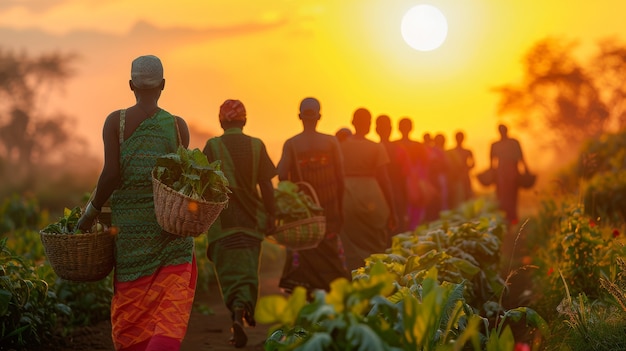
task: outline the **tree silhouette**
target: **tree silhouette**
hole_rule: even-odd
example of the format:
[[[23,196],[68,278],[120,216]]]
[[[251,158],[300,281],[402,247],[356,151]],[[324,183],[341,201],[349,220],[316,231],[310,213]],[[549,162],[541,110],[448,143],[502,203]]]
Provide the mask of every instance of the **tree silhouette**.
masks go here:
[[[70,138],[71,131],[68,125],[69,117],[62,114],[57,114],[50,116],[44,114],[46,97],[53,92],[62,88],[63,84],[72,74],[71,65],[75,59],[76,55],[55,53],[45,53],[33,58],[25,53],[17,54],[13,52],[0,49],[0,143],[3,147],[4,155],[8,161],[24,165],[34,162],[49,162],[53,160],[59,160],[64,151],[69,149],[74,143],[85,144],[84,140],[74,137]]]
[[[550,142],[560,150],[568,150],[579,147],[585,139],[598,137],[605,132],[623,127],[626,117],[624,99],[626,88],[626,49],[613,40],[606,40],[599,43],[600,51],[586,63],[575,57],[574,50],[578,44],[548,37],[534,45],[525,56],[523,62],[525,70],[522,82],[516,85],[512,84],[500,86],[494,89],[500,96],[498,112],[503,115],[513,115],[518,126],[537,136],[536,140]]]

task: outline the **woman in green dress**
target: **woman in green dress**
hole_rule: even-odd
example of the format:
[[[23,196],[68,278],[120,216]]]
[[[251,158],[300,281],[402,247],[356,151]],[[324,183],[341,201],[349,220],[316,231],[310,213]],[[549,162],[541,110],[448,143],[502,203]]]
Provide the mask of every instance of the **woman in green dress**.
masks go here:
[[[107,117],[103,129],[105,160],[93,199],[88,205],[77,226],[83,230],[89,230],[104,204],[110,196],[112,232],[117,234],[115,253],[114,294],[111,304],[112,337],[116,350],[179,350],[186,332],[195,293],[197,270],[194,254],[194,242],[192,237],[181,237],[163,231],[157,222],[154,206],[151,172],[159,156],[176,152],[179,144],[187,147],[189,143],[189,131],[184,119],[172,115],[157,105],[165,83],[161,61],[154,55],[137,57],[131,64],[130,89],[134,92],[136,104],[126,109],[114,111]]]

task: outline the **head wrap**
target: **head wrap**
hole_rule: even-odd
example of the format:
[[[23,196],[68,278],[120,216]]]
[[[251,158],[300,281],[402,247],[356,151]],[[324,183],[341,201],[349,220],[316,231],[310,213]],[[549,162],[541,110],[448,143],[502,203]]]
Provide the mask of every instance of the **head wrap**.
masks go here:
[[[303,99],[300,105],[300,117],[304,119],[320,119],[320,104],[318,100],[312,97],[308,97]]]
[[[227,122],[234,121],[246,121],[246,111],[244,106],[241,101],[237,100],[233,100],[229,99],[224,102],[220,107],[219,120]]]
[[[139,89],[150,89],[158,87],[163,80],[163,67],[159,58],[153,55],[146,55],[135,58],[131,65],[131,79],[134,86]]]

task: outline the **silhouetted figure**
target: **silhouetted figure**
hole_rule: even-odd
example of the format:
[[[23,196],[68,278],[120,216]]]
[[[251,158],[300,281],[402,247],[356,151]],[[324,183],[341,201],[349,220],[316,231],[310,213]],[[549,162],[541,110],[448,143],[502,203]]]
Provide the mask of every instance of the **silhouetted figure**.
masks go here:
[[[338,129],[335,135],[337,139],[339,142],[343,142],[347,138],[352,135],[352,131],[348,128],[345,127]]]
[[[340,144],[344,159],[345,179],[345,189],[343,203],[344,223],[341,233],[341,237],[345,252],[347,268],[351,270],[364,266],[364,260],[372,254],[377,253],[383,253],[387,247],[387,233],[395,227],[396,223],[392,193],[387,168],[389,161],[385,148],[381,144],[368,140],[365,136],[370,132],[372,115],[366,108],[359,108],[354,112],[352,122],[355,129],[354,135],[348,138]]]
[[[434,186],[436,190],[436,194],[431,202],[427,207],[426,219],[430,221],[438,219],[441,211],[449,209],[448,198],[449,191],[448,182],[448,160],[445,151],[445,136],[439,132],[432,140],[433,145],[430,149],[429,169],[431,182]]]
[[[518,166],[521,162],[525,172],[528,172],[528,168],[523,156],[520,144],[517,140],[508,136],[508,129],[505,125],[501,124],[498,128],[500,135],[500,140],[495,142],[491,145],[490,156],[490,164],[492,169],[495,169],[496,175],[496,193],[499,206],[506,214],[507,219],[512,223],[517,222],[518,180],[520,173]]]
[[[410,118],[404,118],[400,119],[398,127],[402,137],[392,143],[399,145],[405,149],[409,157],[409,162],[407,170],[405,172],[406,175],[405,184],[407,192],[407,205],[408,229],[413,230],[424,221],[425,217],[426,207],[432,197],[432,189],[428,177],[428,161],[426,148],[423,144],[410,138],[410,134],[413,129],[413,124]]]
[[[281,158],[278,165],[278,172],[279,180],[290,180],[296,183],[302,181],[309,183],[314,189],[326,216],[326,232],[325,237],[316,248],[297,251],[286,249],[286,259],[279,286],[290,293],[296,286],[304,287],[310,292],[314,289],[330,290],[330,283],[337,278],[343,277],[350,280],[350,274],[344,266],[345,263],[341,252],[342,248],[339,235],[343,222],[342,207],[344,188],[344,182],[343,157],[337,139],[333,136],[316,131],[317,124],[321,117],[319,100],[310,97],[301,100],[299,117],[303,126],[303,131],[289,139],[284,144]]]
[[[391,128],[391,119],[386,115],[380,115],[376,120],[376,131],[380,139],[380,143],[384,146],[387,152],[390,162],[388,166],[388,172],[391,184],[395,206],[396,215],[398,219],[398,223],[395,231],[389,234],[395,234],[403,232],[408,229],[408,213],[406,201],[406,178],[410,162],[407,150],[399,144],[390,142]]]
[[[448,176],[450,188],[450,208],[456,208],[462,203],[472,198],[473,194],[469,173],[475,165],[475,163],[472,151],[464,147],[463,144],[465,137],[463,131],[459,131],[455,134],[456,146],[448,151],[448,159],[450,160]]]

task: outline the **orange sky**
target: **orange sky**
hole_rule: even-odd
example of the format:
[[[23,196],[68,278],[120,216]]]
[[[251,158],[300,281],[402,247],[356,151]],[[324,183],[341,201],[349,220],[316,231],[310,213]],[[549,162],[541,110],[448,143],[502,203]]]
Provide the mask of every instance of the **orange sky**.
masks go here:
[[[322,103],[321,132],[334,133],[339,127],[350,126],[351,113],[358,107],[368,107],[374,116],[387,113],[395,123],[402,117],[412,117],[415,127],[413,137],[419,139],[424,132],[443,132],[451,148],[454,131],[465,130],[467,146],[473,149],[480,169],[487,164],[489,144],[497,138],[496,124],[502,120],[494,113],[498,97],[489,90],[498,85],[514,83],[521,77],[521,57],[536,41],[551,36],[580,41],[582,52],[594,46],[596,41],[609,37],[624,39],[626,2],[619,0],[534,0],[512,1],[484,0],[433,0],[429,1],[385,0],[316,1],[312,0],[214,0],[208,1],[186,0],[3,0],[0,4],[0,48],[22,50],[34,54],[51,50],[79,53],[75,75],[67,84],[63,95],[56,96],[41,107],[47,111],[61,110],[77,119],[77,132],[90,138],[95,153],[102,154],[100,135],[102,123],[110,111],[132,105],[134,97],[128,89],[130,61],[136,56],[149,53],[160,56],[165,66],[166,89],[161,100],[162,107],[185,118],[193,129],[208,133],[220,133],[217,115],[221,102],[228,98],[240,99],[246,105],[249,120],[244,132],[263,138],[273,159],[278,162],[283,141],[302,129],[297,117],[299,100],[307,96],[316,96]],[[418,52],[405,44],[400,34],[400,20],[407,10],[422,2],[438,7],[448,19],[448,38],[441,48],[430,52]],[[192,139],[191,146],[201,148],[206,140]],[[524,147],[527,154],[537,151],[527,143]],[[378,141],[373,131],[370,138]],[[519,134],[512,128],[511,135]]]

